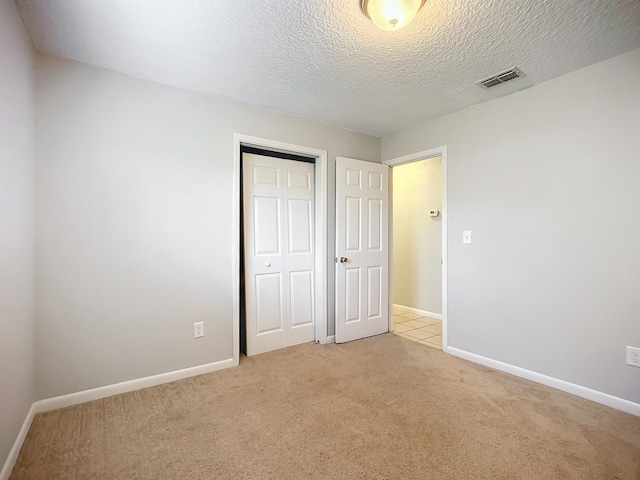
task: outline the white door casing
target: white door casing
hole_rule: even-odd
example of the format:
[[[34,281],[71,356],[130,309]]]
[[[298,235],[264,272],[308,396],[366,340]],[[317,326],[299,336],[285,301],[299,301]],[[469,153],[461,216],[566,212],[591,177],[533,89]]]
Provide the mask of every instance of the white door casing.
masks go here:
[[[243,156],[243,203],[244,207],[246,316],[247,355],[253,355],[314,340],[315,317],[314,256],[314,164],[246,153]]]
[[[340,343],[388,332],[388,166],[359,160],[337,157],[336,165],[336,342]]]

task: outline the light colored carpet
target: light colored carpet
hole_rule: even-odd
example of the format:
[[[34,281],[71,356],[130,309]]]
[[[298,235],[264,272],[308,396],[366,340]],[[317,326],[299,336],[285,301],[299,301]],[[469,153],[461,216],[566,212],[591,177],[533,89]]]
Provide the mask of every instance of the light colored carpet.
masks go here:
[[[36,416],[10,480],[101,479],[494,479],[640,479],[640,419],[558,391],[452,357],[437,350],[388,334],[347,344],[322,346],[307,344],[242,360],[240,367],[38,415]]]

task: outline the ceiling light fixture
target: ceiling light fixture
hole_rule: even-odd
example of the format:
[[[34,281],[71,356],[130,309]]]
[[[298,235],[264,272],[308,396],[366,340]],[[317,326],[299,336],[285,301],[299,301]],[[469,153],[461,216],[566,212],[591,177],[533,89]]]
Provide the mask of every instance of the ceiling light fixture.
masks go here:
[[[361,8],[365,15],[369,17],[376,26],[384,30],[399,30],[411,22],[414,18],[419,10],[425,2],[425,0],[361,0]]]

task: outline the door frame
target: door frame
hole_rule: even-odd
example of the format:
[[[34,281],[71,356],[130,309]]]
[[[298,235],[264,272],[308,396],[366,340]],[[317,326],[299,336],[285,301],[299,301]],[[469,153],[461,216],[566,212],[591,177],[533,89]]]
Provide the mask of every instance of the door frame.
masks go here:
[[[318,149],[240,134],[234,132],[233,149],[234,147],[232,217],[232,265],[233,295],[232,318],[233,364],[238,366],[240,353],[240,256],[241,252],[240,233],[241,171],[241,146],[246,146],[260,148],[276,152],[308,156],[315,159],[315,183],[314,188],[315,204],[314,273],[315,291],[314,299],[315,305],[315,342],[322,344],[327,343],[327,237],[327,212],[328,194],[327,183],[328,161],[327,151]]]
[[[447,243],[448,233],[447,182],[447,147],[444,145],[439,147],[414,153],[384,161],[381,163],[391,166],[389,178],[389,241],[388,239],[389,251],[389,331],[393,331],[393,167],[440,156],[442,160],[442,210],[441,214],[442,218],[442,351],[448,352],[448,285],[447,281],[448,275],[448,247]]]

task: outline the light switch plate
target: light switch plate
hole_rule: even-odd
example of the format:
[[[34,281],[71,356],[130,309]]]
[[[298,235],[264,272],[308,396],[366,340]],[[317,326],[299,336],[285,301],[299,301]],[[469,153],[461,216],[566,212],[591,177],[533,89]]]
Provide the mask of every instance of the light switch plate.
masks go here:
[[[463,231],[463,244],[471,244],[472,242],[472,232],[470,231]]]

